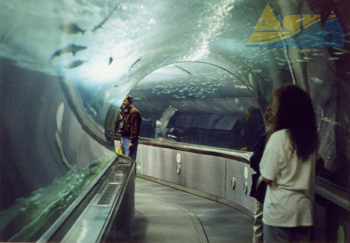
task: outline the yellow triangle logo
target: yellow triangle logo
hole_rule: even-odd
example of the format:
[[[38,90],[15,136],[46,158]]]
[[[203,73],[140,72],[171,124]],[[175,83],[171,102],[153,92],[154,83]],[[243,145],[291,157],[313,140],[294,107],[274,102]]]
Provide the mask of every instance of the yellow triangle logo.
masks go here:
[[[281,31],[282,29],[275,16],[269,4],[268,3],[260,18],[256,26],[255,27],[254,31],[269,31],[273,30],[277,31]]]
[[[329,17],[332,18],[336,18],[336,16],[333,10],[332,11]]]

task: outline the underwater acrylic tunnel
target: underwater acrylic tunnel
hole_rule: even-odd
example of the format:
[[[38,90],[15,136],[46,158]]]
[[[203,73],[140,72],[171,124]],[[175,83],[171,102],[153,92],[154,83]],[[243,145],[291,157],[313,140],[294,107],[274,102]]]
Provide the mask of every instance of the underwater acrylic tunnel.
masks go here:
[[[319,153],[325,162],[325,168],[318,177],[319,183],[325,193],[324,200],[336,207],[336,222],[328,227],[348,229],[349,200],[350,130],[350,54],[350,37],[349,1],[276,1],[236,0],[188,1],[184,0],[84,1],[77,0],[67,1],[16,1],[0,1],[0,181],[0,241],[37,241],[59,219],[59,215],[74,205],[79,195],[102,175],[116,158],[114,143],[116,115],[125,96],[130,93],[142,115],[141,137],[175,143],[190,144],[241,151],[251,151],[264,128],[262,114],[272,101],[271,90],[287,83],[297,84],[309,93],[313,101],[317,117],[320,143]],[[336,193],[334,187],[342,196],[341,204],[332,199]]]

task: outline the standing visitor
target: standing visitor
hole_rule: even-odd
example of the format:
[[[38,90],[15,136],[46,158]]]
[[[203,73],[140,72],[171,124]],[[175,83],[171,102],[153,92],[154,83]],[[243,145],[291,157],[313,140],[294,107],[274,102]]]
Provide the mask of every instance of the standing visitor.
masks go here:
[[[259,166],[264,150],[266,144],[266,140],[268,132],[270,128],[270,119],[271,105],[269,105],[266,110],[265,114],[263,116],[264,120],[266,124],[266,131],[261,137],[259,141],[255,147],[252,155],[250,158],[250,166],[256,173],[252,175],[252,184],[250,196],[256,199],[254,215],[253,232],[253,243],[263,243],[263,224],[262,220],[263,214],[263,204],[265,196],[266,188],[267,184],[263,181],[261,181]]]
[[[121,145],[122,153],[129,156],[134,159],[136,159],[137,150],[138,144],[141,125],[141,115],[139,111],[132,105],[132,98],[129,94],[122,103],[122,107],[125,109],[123,114],[121,114],[121,110],[119,111],[117,121],[117,125],[118,133],[121,134]]]
[[[318,140],[316,118],[311,99],[308,94],[299,87],[295,85],[287,84],[273,91],[273,97],[271,127],[267,139],[268,139],[260,165],[260,171],[264,181],[268,184],[263,209],[264,237],[264,242],[305,242],[309,241],[313,222],[315,179],[315,169],[316,155],[318,148]]]

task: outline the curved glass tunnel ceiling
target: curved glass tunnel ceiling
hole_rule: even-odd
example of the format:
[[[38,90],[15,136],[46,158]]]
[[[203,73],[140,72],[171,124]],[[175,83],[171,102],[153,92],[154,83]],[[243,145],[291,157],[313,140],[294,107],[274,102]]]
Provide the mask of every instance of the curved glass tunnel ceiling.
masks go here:
[[[153,72],[140,81],[130,92],[134,99],[134,103],[139,107],[151,107],[153,111],[159,112],[164,110],[164,106],[171,105],[185,113],[229,114],[234,113],[242,113],[247,107],[252,106],[258,108],[259,106],[251,91],[242,83],[240,79],[225,70],[208,64],[198,63],[187,63],[189,62],[169,65]]]
[[[143,120],[141,128],[143,137],[181,142],[185,142],[223,148],[250,150],[254,147],[255,142],[264,131],[264,127],[258,102],[249,89],[239,77],[219,67],[205,63],[191,62],[184,63],[172,64],[157,70],[148,75],[133,88],[130,93],[134,99],[133,104],[141,111]],[[223,143],[222,137],[237,141]],[[248,134],[252,135],[251,138],[241,139]],[[244,75],[239,75],[244,79]],[[256,133],[252,134],[252,130]]]
[[[217,147],[233,149],[252,148],[259,134],[253,124],[248,130],[241,126],[248,116],[263,132],[262,113],[271,101],[271,90],[287,83],[296,83],[307,91],[313,99],[319,126],[320,147],[319,152],[325,163],[326,172],[321,177],[349,191],[350,135],[350,94],[349,1],[322,1],[190,0],[141,0],[121,1],[79,0],[25,1],[0,1],[0,65],[1,101],[0,120],[1,124],[0,177],[4,186],[1,190],[7,195],[0,202],[1,218],[1,231],[0,236],[7,236],[2,241],[7,241],[18,233],[12,226],[22,229],[26,219],[34,218],[55,201],[78,194],[69,187],[83,189],[114,155],[114,128],[117,112],[125,96],[129,93],[133,94],[135,106],[141,110],[143,120],[142,137],[158,138],[176,128],[178,141],[213,146],[213,137]],[[289,41],[282,41],[282,47],[248,47],[247,43],[253,34],[263,33],[255,30],[269,25],[259,20],[268,5],[271,9],[283,32],[299,32]],[[341,34],[327,39],[322,45],[300,46],[294,44],[306,35],[307,25],[299,26],[316,15],[321,17],[316,21],[322,31],[329,19],[339,21],[334,30]],[[168,120],[163,117],[170,105],[178,110]],[[290,15],[303,17],[303,21],[289,17],[293,24],[283,21]],[[37,241],[35,237],[27,236],[21,240]],[[185,136],[188,128],[196,131]],[[47,197],[47,188],[54,193]],[[164,124],[157,128],[157,120]],[[190,128],[185,127],[185,123],[192,124]],[[253,115],[251,107],[258,112]]]
[[[18,66],[59,76],[86,87],[100,87],[99,95],[108,102],[121,103],[121,97],[146,75],[159,68],[169,64],[187,61],[206,61],[222,67],[234,73],[245,71],[260,74],[272,64],[266,63],[272,61],[279,65],[278,72],[283,69],[288,70],[282,49],[276,48],[245,48],[246,43],[256,24],[250,17],[242,17],[242,13],[259,16],[267,3],[257,2],[254,10],[247,1],[164,1],[160,2],[138,1],[91,1],[87,2],[79,1],[63,2],[59,1],[27,3],[18,6],[11,2],[1,1],[4,10],[1,19],[2,44],[1,56],[13,59]],[[258,81],[270,81],[273,79],[267,75]],[[118,89],[113,90],[113,95],[108,94],[111,88],[118,84]]]

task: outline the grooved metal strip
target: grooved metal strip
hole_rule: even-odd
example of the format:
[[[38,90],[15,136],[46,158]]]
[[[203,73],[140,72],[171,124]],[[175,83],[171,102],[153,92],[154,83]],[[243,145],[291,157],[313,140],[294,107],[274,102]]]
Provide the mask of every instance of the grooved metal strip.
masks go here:
[[[111,201],[113,197],[113,196],[117,190],[120,186],[120,184],[110,183],[112,184],[108,184],[107,189],[105,191],[97,204],[99,206],[108,206]]]

